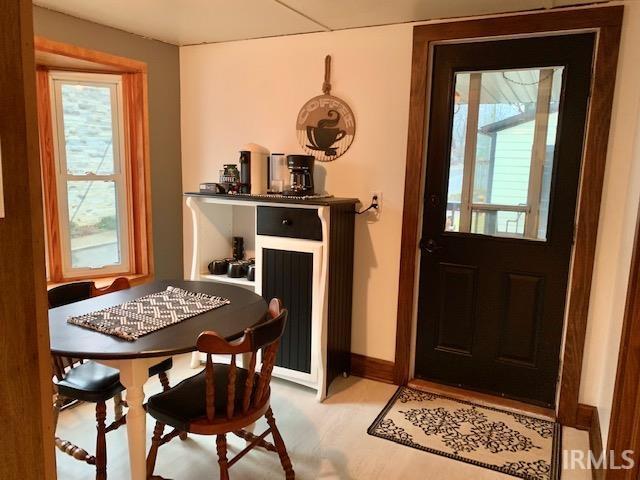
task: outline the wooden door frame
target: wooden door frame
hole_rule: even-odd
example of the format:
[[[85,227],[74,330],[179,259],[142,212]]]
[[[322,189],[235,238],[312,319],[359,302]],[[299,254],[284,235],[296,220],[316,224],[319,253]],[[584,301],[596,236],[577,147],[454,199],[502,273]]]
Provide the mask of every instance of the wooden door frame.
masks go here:
[[[607,149],[623,11],[622,6],[554,10],[542,13],[533,13],[441,23],[414,27],[408,137],[401,250],[394,378],[397,384],[406,384],[409,378],[414,319],[416,314],[417,275],[419,262],[419,240],[425,171],[430,51],[435,42],[503,37],[595,31],[598,36],[594,60],[591,96],[588,114],[576,218],[576,231],[569,280],[562,372],[556,417],[565,425],[576,425],[577,409],[598,223]]]
[[[611,419],[609,427],[607,450],[615,452],[616,465],[624,465],[621,454],[624,450],[633,450],[635,463],[634,468],[617,470],[613,469],[607,470],[606,480],[637,480],[640,469],[638,454],[640,451],[640,425],[637,420],[640,414],[640,364],[640,307],[640,215],[636,222],[636,229],[623,324],[617,367],[616,379],[612,407]]]
[[[0,76],[1,103],[0,114],[0,134],[2,142],[2,174],[5,215],[0,220],[0,237],[2,264],[0,271],[0,336],[3,340],[0,350],[0,393],[2,417],[0,479],[51,480],[56,478],[52,400],[52,375],[49,345],[45,266],[44,234],[40,170],[39,165],[32,6],[31,0],[13,0],[4,3],[0,13],[0,61],[2,65]]]

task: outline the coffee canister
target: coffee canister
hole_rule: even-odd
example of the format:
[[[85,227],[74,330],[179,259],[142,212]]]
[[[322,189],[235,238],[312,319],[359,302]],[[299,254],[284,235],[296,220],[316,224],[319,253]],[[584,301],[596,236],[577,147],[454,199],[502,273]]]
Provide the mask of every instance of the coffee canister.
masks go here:
[[[227,273],[229,263],[229,259],[217,259],[208,264],[208,268],[209,272],[214,275],[223,275]]]
[[[232,278],[240,278],[246,276],[247,268],[247,263],[244,261],[231,261],[228,265],[227,275]]]
[[[246,273],[247,280],[251,281],[255,281],[255,271],[256,267],[255,264],[249,264],[247,268],[247,275]]]

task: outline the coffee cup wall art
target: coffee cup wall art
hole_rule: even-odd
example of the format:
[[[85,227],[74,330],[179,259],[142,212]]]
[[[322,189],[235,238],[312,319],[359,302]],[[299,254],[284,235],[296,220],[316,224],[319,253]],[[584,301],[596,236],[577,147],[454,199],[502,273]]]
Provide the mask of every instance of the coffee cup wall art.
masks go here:
[[[329,82],[331,57],[327,56],[325,60],[325,81],[323,85],[324,95],[316,96],[305,103],[298,114],[296,125],[298,141],[304,152],[315,157],[317,161],[328,162],[337,159],[346,152],[351,145],[355,135],[355,118],[351,109],[343,100],[330,94],[331,86]]]
[[[305,153],[312,155],[319,161],[325,162],[335,160],[346,152],[353,141],[355,133],[355,120],[351,109],[341,100],[330,95],[321,95],[311,99],[301,108],[297,121],[297,134],[298,140]]]

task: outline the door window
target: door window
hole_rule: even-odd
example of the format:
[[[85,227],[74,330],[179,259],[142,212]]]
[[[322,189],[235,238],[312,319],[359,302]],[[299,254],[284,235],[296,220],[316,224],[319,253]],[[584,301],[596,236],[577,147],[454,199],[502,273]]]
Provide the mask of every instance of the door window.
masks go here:
[[[445,231],[545,241],[547,237],[549,206],[554,154],[557,133],[558,111],[562,85],[563,67],[538,68],[456,73],[453,112]]]

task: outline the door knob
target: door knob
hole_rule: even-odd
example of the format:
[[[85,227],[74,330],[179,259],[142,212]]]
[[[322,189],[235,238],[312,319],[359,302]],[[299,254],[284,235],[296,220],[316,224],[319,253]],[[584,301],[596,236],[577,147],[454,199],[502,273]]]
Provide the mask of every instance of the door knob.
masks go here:
[[[421,240],[420,245],[421,249],[425,250],[427,253],[432,254],[442,249],[442,247],[438,245],[434,239],[428,239],[427,241]]]
[[[291,220],[287,219],[283,219],[282,221],[282,225],[287,226],[291,225],[292,224]]]

